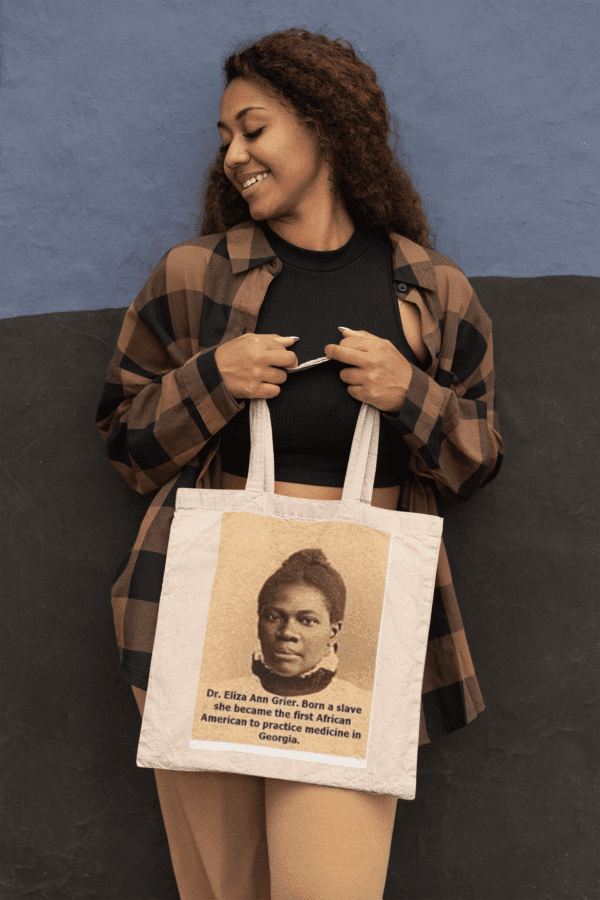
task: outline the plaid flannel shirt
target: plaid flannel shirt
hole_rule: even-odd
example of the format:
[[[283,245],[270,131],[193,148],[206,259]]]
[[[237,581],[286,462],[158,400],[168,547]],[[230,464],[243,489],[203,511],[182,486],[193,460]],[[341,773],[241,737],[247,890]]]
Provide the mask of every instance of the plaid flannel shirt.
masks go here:
[[[230,396],[215,361],[216,346],[255,329],[258,313],[269,284],[283,268],[256,222],[252,218],[223,232],[179,243],[165,254],[126,313],[97,412],[97,423],[112,464],[130,486],[143,495],[155,491],[133,547],[118,569],[111,594],[120,660],[119,675],[128,683],[146,690],[169,536],[178,487],[220,488],[219,431],[246,403]],[[408,475],[401,492],[397,509],[439,515],[445,504],[463,502],[498,474],[504,449],[495,408],[491,323],[466,277],[451,259],[390,231],[393,254],[393,276],[399,303],[410,302],[419,308],[423,340],[432,359],[426,372],[414,366],[405,401],[398,415],[383,414],[399,429],[411,451]],[[419,745],[468,724],[484,707],[455,595],[443,542],[438,564],[423,682]]]

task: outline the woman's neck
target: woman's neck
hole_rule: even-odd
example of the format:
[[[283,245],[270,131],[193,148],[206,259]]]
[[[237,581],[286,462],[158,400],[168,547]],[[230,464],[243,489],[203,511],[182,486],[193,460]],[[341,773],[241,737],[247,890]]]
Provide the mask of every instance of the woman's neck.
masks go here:
[[[266,220],[270,228],[280,237],[289,243],[302,248],[317,251],[327,251],[336,250],[347,244],[355,230],[354,222],[344,207],[336,206],[315,210],[311,209],[311,215],[305,218],[274,218]]]
[[[307,672],[297,676],[283,676],[278,674],[265,663],[262,652],[256,650],[252,659],[252,672],[260,679],[262,687],[269,692],[281,696],[297,696],[316,693],[326,688],[332,681],[337,671],[338,659],[334,649],[330,648],[329,653],[312,669]]]

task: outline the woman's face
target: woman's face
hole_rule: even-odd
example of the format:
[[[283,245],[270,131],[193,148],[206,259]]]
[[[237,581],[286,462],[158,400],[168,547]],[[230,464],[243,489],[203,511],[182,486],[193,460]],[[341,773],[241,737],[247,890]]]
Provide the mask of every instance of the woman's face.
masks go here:
[[[328,642],[337,635],[342,623],[331,623],[328,609],[324,602],[323,595],[317,588],[302,583],[283,586],[270,603],[264,606],[259,615],[259,636],[265,663],[278,674],[286,677],[301,675],[316,666],[326,653]]]
[[[221,99],[219,131],[224,145],[228,147],[224,163],[225,173],[249,205],[251,217],[256,220],[293,224],[305,222],[314,210],[330,193],[331,185],[327,180],[331,169],[323,159],[319,148],[317,132],[297,123],[292,112],[249,80],[237,76],[227,87]],[[244,190],[242,184],[252,174],[268,172],[267,177]],[[246,112],[235,118],[248,107],[260,107]]]

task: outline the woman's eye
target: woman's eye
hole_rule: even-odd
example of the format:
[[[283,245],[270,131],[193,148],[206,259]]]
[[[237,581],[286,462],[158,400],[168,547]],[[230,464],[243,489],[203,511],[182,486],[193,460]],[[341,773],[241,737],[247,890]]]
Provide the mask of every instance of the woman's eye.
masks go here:
[[[309,618],[305,618],[302,622],[303,624],[308,625],[310,626],[319,624],[317,619]]]
[[[263,616],[267,621],[272,622],[278,621],[279,617],[276,613],[271,612],[267,612],[263,614]]]
[[[248,139],[252,140],[259,136],[263,129],[262,128],[257,131],[253,133],[245,134],[243,136]],[[218,149],[225,152],[228,150],[229,145],[223,145]]]

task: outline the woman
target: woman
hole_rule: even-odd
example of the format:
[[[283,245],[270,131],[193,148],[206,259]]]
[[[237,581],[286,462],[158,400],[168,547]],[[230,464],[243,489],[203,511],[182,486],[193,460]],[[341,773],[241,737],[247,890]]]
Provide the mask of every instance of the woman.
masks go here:
[[[338,675],[338,636],[342,628],[346,601],[346,588],[341,575],[331,566],[322,550],[313,548],[295,552],[265,581],[258,595],[258,630],[259,646],[252,655],[251,674],[219,684],[220,696],[251,704],[245,711],[258,710],[262,719],[260,732],[249,729],[250,743],[272,741],[290,745],[287,749],[343,756],[363,756],[366,750],[371,706],[370,694]],[[192,729],[192,739],[215,741],[231,739],[213,732],[214,725],[204,726],[201,722]],[[213,714],[213,697],[202,697],[196,716]],[[291,721],[262,717],[263,711],[280,713],[283,709]],[[353,663],[361,667],[360,649]],[[281,698],[303,698],[282,703]]]
[[[388,145],[389,111],[372,67],[357,58],[351,45],[297,28],[266,36],[227,58],[218,126],[223,143],[211,173],[201,237],[176,246],[165,255],[126,314],[97,416],[111,462],[133,488],[142,493],[157,490],[131,552],[120,569],[112,593],[122,677],[132,686],[139,708],[143,709],[170,524],[177,487],[244,489],[249,460],[248,398],[269,400],[275,451],[275,491],[292,497],[340,499],[355,425],[363,400],[382,411],[373,506],[440,515],[446,502],[462,502],[496,476],[503,448],[495,412],[491,325],[466,277],[452,261],[431,249],[428,225],[419,196]],[[156,770],[156,781],[181,898],[217,898],[221,900],[379,900],[383,893],[396,804],[392,797],[244,776]],[[484,707],[461,622],[445,551],[441,548],[423,685],[420,744],[467,725]],[[288,377],[284,369],[326,355],[330,362]],[[349,326],[338,344],[340,321]]]
[[[264,583],[258,597],[258,638],[261,645],[252,654],[251,675],[224,684],[222,688],[249,695],[262,690],[277,696],[291,697],[319,694],[318,700],[326,704],[347,703],[368,712],[370,705],[368,695],[357,686],[337,676],[338,660],[338,636],[342,628],[345,609],[346,591],[342,577],[329,563],[321,549],[306,549],[293,553]]]

